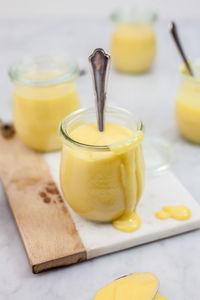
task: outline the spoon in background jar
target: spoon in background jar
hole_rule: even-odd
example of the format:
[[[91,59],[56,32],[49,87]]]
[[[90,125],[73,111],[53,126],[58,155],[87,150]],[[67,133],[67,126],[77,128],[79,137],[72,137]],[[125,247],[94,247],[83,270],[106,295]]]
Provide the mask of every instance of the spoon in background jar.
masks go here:
[[[194,74],[191,68],[190,64],[189,64],[185,54],[179,38],[176,25],[173,21],[171,22],[170,22],[169,26],[169,30],[173,38],[179,52],[182,58],[187,69],[189,74],[192,76],[194,76]]]
[[[92,74],[96,101],[97,113],[97,119],[98,129],[100,132],[104,131],[104,116],[106,97],[107,85],[109,68],[110,64],[110,55],[106,54],[104,50],[100,48],[98,48],[94,50],[94,52],[89,56],[89,60],[91,67]]]

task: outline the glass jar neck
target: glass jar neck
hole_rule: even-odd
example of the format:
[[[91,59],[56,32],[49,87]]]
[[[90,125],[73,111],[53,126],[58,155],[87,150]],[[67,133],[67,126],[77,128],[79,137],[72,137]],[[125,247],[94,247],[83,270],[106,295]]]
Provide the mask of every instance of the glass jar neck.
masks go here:
[[[68,116],[60,123],[58,131],[60,137],[65,144],[77,147],[84,150],[95,151],[111,151],[111,145],[103,145],[101,146],[84,144],[72,139],[70,133],[75,129],[79,127],[87,124],[96,123],[96,108],[89,108],[87,109],[81,109],[72,113]],[[129,129],[134,133],[136,133],[139,131],[143,131],[143,123],[133,114],[121,108],[117,107],[107,107],[105,114],[106,122],[113,123],[123,126]]]
[[[16,62],[10,66],[8,73],[10,78],[14,83],[27,86],[48,86],[57,85],[66,82],[74,80],[78,76],[79,70],[78,65],[74,61],[70,59],[65,57],[51,56],[40,56],[36,57],[30,57],[24,58]]]
[[[200,87],[200,61],[193,62],[191,61],[188,63],[190,64],[193,71],[195,75],[196,76],[191,76],[188,71],[184,63],[181,64],[179,68],[179,70],[181,77],[182,84],[187,84]]]
[[[116,23],[121,23],[133,25],[138,25],[142,24],[153,25],[156,21],[158,17],[157,16],[153,11],[147,10],[143,11],[136,8],[122,8],[124,9],[119,9],[113,12],[111,16],[112,21]]]

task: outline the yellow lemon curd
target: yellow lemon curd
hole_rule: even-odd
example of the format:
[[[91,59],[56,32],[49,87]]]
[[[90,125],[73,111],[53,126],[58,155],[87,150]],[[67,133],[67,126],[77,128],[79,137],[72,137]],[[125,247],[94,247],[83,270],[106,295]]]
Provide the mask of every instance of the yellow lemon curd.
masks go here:
[[[160,219],[163,219],[174,218],[174,219],[182,221],[183,220],[187,220],[191,217],[191,213],[190,209],[185,206],[181,205],[177,206],[167,206],[163,207],[162,211],[156,212],[155,216]]]
[[[151,67],[155,57],[156,51],[156,37],[154,29],[151,24],[129,23],[118,23],[113,32],[111,42],[111,53],[113,62],[116,68],[117,69],[122,72],[133,73],[139,73],[147,71]]]
[[[13,110],[14,114],[14,125],[19,136],[26,145],[36,150],[43,151],[53,151],[61,148],[61,142],[57,134],[57,128],[60,122],[64,117],[80,107],[76,85],[76,84],[72,82],[70,83],[64,83],[60,85],[41,87],[16,86],[14,93],[14,106]]]
[[[141,220],[140,216],[135,212],[137,211],[133,211],[131,212],[127,212],[123,213],[121,217],[118,218],[112,222],[113,226],[118,230],[125,232],[132,232],[138,230],[141,226]]]
[[[151,299],[160,300],[168,300],[164,297],[157,293],[159,286],[159,282],[155,275],[151,273],[133,273],[133,274],[123,277],[112,282],[107,285],[98,291],[93,298],[93,300],[153,300]]]
[[[158,293],[155,297],[154,300],[168,300],[166,297]]]
[[[176,107],[176,118],[178,127],[181,134],[187,139],[192,142],[200,144],[200,78],[194,78],[189,75],[185,74],[185,70],[182,70],[183,74],[181,85],[177,96]]]
[[[143,138],[143,131],[134,132],[123,126],[113,123],[106,123],[104,132],[99,132],[96,124],[93,123],[80,126],[71,131],[70,137],[75,141],[89,145],[98,146],[108,145],[109,151],[101,151],[87,150],[82,147],[70,146],[64,143],[63,145],[60,169],[60,180],[63,193],[66,200],[73,209],[75,211],[82,216],[90,220],[103,222],[114,221],[113,225],[118,229],[124,231],[133,231],[140,227],[140,220],[135,213],[135,209],[143,191],[145,170],[144,165],[141,142]],[[136,217],[135,224],[133,222]],[[135,225],[139,222],[139,225]]]
[[[9,75],[14,85],[14,103],[13,107],[14,123],[17,133],[23,142],[28,146],[36,150],[43,151],[52,151],[60,149],[62,144],[57,134],[57,129],[60,122],[64,117],[80,107],[75,79],[78,73],[78,66],[70,60],[65,58],[60,57],[40,56],[42,57],[25,58],[13,64],[9,70]]]

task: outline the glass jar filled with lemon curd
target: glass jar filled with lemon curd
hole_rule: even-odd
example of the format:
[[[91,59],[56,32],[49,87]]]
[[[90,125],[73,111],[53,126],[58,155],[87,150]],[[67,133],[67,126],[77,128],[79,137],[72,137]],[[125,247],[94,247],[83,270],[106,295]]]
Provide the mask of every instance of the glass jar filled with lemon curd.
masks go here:
[[[200,144],[200,65],[199,61],[196,63],[191,63],[192,70],[194,70],[195,76],[193,77],[189,75],[184,65],[181,65],[180,69],[181,77],[181,82],[179,90],[177,97],[176,106],[176,117],[177,123],[179,130],[183,137],[192,142]]]
[[[148,71],[151,67],[155,58],[156,52],[156,36],[154,28],[154,24],[157,18],[156,14],[152,12],[148,11],[140,11],[137,9],[122,9],[114,12],[111,17],[115,25],[114,29],[112,33],[111,42],[111,51],[112,59],[113,63],[117,70],[128,73],[142,73]]]
[[[14,106],[13,110],[14,116],[14,125],[18,135],[25,144],[33,149],[41,151],[54,151],[60,149],[62,144],[57,134],[57,129],[60,122],[64,117],[80,107],[76,83],[76,78],[79,72],[77,64],[65,57],[41,56],[39,57],[25,58],[14,63],[9,69],[9,75],[14,85]]]
[[[123,109],[115,107],[107,107],[105,116],[106,120],[104,132],[99,132],[96,123],[96,111],[92,108],[79,110],[66,117],[61,123],[59,129],[59,134],[63,143],[60,167],[60,179],[62,191],[67,202],[76,213],[90,220],[104,222],[109,222],[125,216],[131,216],[134,212],[143,191],[145,170],[141,143],[143,138],[143,126],[141,121],[136,118],[133,114]]]

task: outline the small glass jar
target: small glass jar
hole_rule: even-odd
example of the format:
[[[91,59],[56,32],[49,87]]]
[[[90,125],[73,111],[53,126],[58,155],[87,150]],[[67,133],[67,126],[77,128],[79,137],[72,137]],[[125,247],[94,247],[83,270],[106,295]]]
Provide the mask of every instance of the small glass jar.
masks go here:
[[[200,62],[191,63],[192,68],[195,72],[196,76],[192,77],[186,70],[185,66],[182,65],[180,68],[181,78],[181,82],[176,102],[176,117],[177,123],[179,130],[183,137],[192,142],[200,144],[200,75]]]
[[[156,53],[156,36],[155,31],[153,25],[157,18],[156,14],[150,11],[142,12],[136,9],[124,9],[116,11],[111,15],[112,19],[115,23],[115,27],[112,34],[111,41],[111,50],[112,60],[117,70],[128,73],[142,73],[148,71],[151,67],[153,63]]]
[[[94,221],[109,222],[119,217],[127,210],[127,205],[130,213],[134,211],[143,191],[145,169],[141,143],[141,139],[133,148],[128,146],[130,141],[128,138],[123,141],[119,148],[115,148],[117,145],[102,145],[100,146],[85,144],[71,138],[71,134],[75,129],[87,124],[96,123],[96,110],[93,108],[79,110],[66,117],[61,123],[59,129],[59,134],[63,143],[60,167],[60,181],[63,194],[67,202],[75,212],[88,219]],[[133,114],[123,109],[115,107],[108,107],[106,110],[106,124],[110,123],[119,125],[131,130],[131,133],[142,133],[143,127],[142,122],[136,118]],[[120,151],[124,146],[125,150]]]
[[[77,64],[65,57],[40,56],[40,57],[25,58],[18,61],[9,68],[9,76],[14,85],[14,106],[13,110],[14,116],[14,123],[17,133],[23,142],[28,146],[36,150],[43,151],[52,151],[60,149],[62,144],[57,134],[57,129],[60,122],[64,117],[80,107],[78,94],[75,80],[78,75],[79,71]]]

